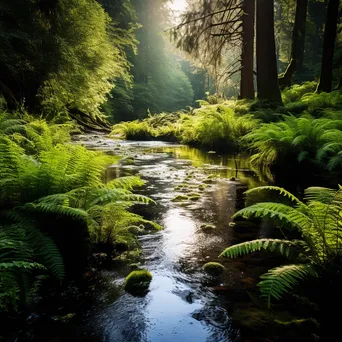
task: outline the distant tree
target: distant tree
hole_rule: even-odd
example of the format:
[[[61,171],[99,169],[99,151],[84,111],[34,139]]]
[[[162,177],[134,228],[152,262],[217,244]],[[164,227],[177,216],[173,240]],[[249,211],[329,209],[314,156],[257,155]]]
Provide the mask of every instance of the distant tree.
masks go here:
[[[339,4],[339,0],[329,0],[328,5],[327,11],[325,28],[324,35],[323,52],[320,77],[319,83],[317,89],[318,92],[330,92],[332,89],[333,63],[335,45],[337,29],[338,14]]]
[[[254,41],[255,7],[255,0],[243,0],[243,11],[244,13],[242,19],[242,42],[241,65],[241,70],[240,93],[240,98],[254,99],[255,94],[254,93]]]
[[[31,0],[24,1],[14,0],[2,0],[0,14],[0,92],[5,98],[11,110],[23,106],[30,111],[37,112],[43,111],[47,115],[52,117],[62,113],[73,112],[93,119],[101,117],[100,106],[104,103],[116,80],[130,81],[129,66],[125,53],[125,46],[136,44],[131,34],[133,29],[126,30],[115,27],[99,3],[94,0],[61,0],[57,1]]]
[[[301,70],[303,66],[304,56],[305,36],[306,18],[307,16],[308,0],[297,0],[295,16],[295,20],[292,33],[291,54],[291,60],[284,73],[279,79],[280,86],[291,86],[292,81],[292,77],[295,71]]]
[[[274,25],[274,0],[257,0],[256,15],[256,48],[257,70],[257,85],[258,99],[273,103],[282,103],[278,80],[275,46]]]
[[[190,0],[188,10],[185,14],[181,23],[172,30],[173,38],[177,43],[177,46],[188,53],[193,58],[206,68],[215,80],[217,88],[224,88],[224,85],[238,73],[240,73],[240,98],[254,98],[254,86],[253,82],[254,74],[253,66],[254,58],[254,22],[255,0],[234,0],[226,1],[218,0],[209,2],[204,0]]]

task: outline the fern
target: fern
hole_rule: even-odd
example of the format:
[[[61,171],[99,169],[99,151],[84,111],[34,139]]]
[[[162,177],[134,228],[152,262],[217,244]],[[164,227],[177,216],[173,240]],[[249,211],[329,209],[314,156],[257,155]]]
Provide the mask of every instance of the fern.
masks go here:
[[[261,281],[258,285],[260,289],[263,296],[267,297],[268,306],[270,307],[272,297],[276,299],[281,299],[284,294],[290,290],[291,290],[301,282],[310,278],[318,276],[314,268],[309,264],[295,264],[291,265],[286,265],[275,268],[270,270],[265,274],[261,276]]]
[[[342,222],[341,218],[342,206],[342,191],[341,187],[337,190],[319,187],[312,187],[305,190],[304,202],[300,200],[284,189],[273,187],[260,187],[247,192],[247,195],[264,191],[276,191],[280,196],[291,200],[292,206],[279,203],[267,202],[256,203],[237,212],[234,217],[242,216],[246,218],[257,217],[265,217],[278,224],[284,225],[288,228],[294,228],[302,234],[302,240],[294,241],[267,239],[261,239],[242,243],[228,248],[219,256],[233,258],[253,252],[263,250],[274,251],[286,256],[294,255],[298,264],[282,266],[271,270],[260,278],[263,280],[259,283],[262,294],[267,297],[269,306],[271,298],[280,299],[282,295],[292,289],[300,282],[311,277],[315,277],[321,272],[338,268],[334,261],[340,260],[342,253]]]
[[[303,243],[298,241],[291,241],[275,239],[260,239],[256,240],[245,242],[226,248],[218,257],[223,257],[234,258],[248,254],[254,252],[264,250],[268,250],[272,252],[276,252],[287,257],[290,257],[290,254],[298,253],[297,249],[298,247],[303,248]]]

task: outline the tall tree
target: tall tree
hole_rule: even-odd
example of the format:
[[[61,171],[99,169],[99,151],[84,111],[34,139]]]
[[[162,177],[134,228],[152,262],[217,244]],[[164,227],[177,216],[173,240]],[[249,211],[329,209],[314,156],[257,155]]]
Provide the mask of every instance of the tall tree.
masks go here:
[[[305,34],[306,21],[308,5],[308,0],[297,0],[294,25],[292,33],[291,54],[291,59],[289,64],[283,75],[279,78],[279,82],[280,86],[291,86],[292,80],[293,75],[296,70],[298,71],[302,70],[304,58]]]
[[[242,25],[242,42],[241,65],[241,70],[240,93],[240,98],[254,99],[254,42],[255,4],[255,0],[244,0],[242,10],[243,8]]]
[[[320,77],[319,83],[317,89],[318,92],[330,92],[332,89],[333,58],[334,57],[334,53],[337,29],[338,14],[339,4],[339,0],[329,0],[327,11],[325,28],[324,35],[323,52],[321,68]]]
[[[276,54],[275,48],[274,25],[274,0],[257,0],[256,13],[256,48],[257,70],[257,85],[258,99],[267,101],[271,103],[282,103],[278,80]]]

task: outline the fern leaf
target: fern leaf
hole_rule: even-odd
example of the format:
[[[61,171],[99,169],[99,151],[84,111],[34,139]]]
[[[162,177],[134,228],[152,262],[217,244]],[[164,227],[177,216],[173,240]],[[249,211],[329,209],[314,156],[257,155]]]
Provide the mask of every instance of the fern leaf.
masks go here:
[[[246,191],[245,194],[248,195],[252,194],[256,192],[267,191],[275,191],[284,196],[285,197],[289,198],[289,199],[297,204],[302,205],[304,205],[304,203],[291,193],[283,188],[275,186],[260,186],[262,187],[257,187]]]
[[[278,267],[270,270],[265,274],[261,276],[262,281],[258,285],[260,288],[262,295],[263,296],[267,297],[268,305],[270,307],[272,297],[278,300],[281,299],[284,294],[295,287],[299,283],[312,277],[318,277],[317,273],[313,266],[309,264],[294,264],[292,265],[287,265]]]
[[[290,254],[298,254],[297,248],[299,247],[303,248],[303,242],[296,241],[292,241],[276,239],[256,239],[258,240],[249,241],[234,245],[227,248],[218,256],[220,257],[235,258],[241,256],[254,252],[262,250],[268,250],[272,252],[277,252],[289,258]]]

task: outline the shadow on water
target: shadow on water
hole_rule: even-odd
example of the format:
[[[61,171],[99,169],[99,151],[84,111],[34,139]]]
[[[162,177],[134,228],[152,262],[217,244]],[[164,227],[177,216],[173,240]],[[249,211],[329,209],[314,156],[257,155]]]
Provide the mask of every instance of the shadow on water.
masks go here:
[[[229,315],[212,288],[227,280],[209,278],[202,270],[203,264],[209,261],[216,261],[219,253],[234,242],[232,230],[229,224],[237,206],[237,198],[242,190],[259,185],[258,180],[248,168],[248,158],[244,156],[232,157],[206,153],[184,146],[155,141],[145,142],[114,141],[97,135],[91,136],[79,136],[77,141],[91,149],[98,149],[125,157],[121,162],[108,168],[106,176],[108,180],[119,176],[138,175],[148,182],[140,192],[154,199],[158,205],[137,208],[138,212],[162,225],[164,229],[158,233],[142,236],[140,240],[144,256],[144,266],[154,275],[149,291],[145,297],[135,297],[121,290],[117,291],[112,300],[109,294],[101,293],[92,305],[81,313],[77,313],[78,319],[73,322],[73,330],[77,330],[77,341],[142,342],[180,342],[187,341],[206,342],[239,341],[239,333],[232,328]],[[106,271],[105,276],[109,284],[103,291],[112,291],[110,283],[115,288],[121,285],[126,274],[115,271]],[[193,198],[176,202],[172,200],[179,194],[188,195]],[[216,227],[209,233],[204,231],[202,226],[210,224]],[[57,337],[56,341],[64,340]]]

